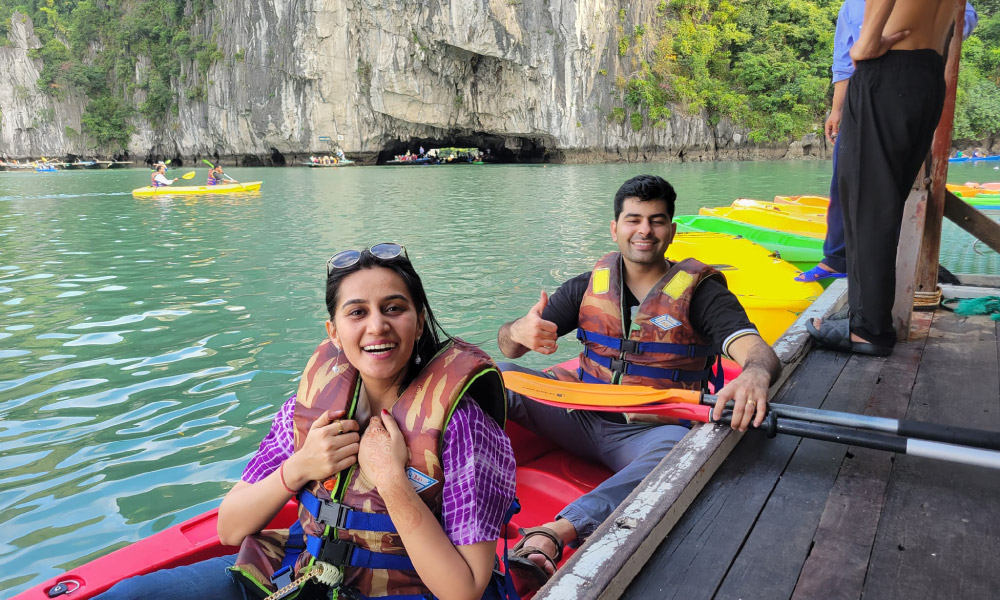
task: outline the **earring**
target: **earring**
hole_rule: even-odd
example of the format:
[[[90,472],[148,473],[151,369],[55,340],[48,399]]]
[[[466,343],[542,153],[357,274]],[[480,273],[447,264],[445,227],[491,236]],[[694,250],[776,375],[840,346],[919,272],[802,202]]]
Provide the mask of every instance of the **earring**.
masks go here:
[[[422,361],[422,360],[419,354],[416,354],[415,357],[414,362],[416,365],[420,365]]]

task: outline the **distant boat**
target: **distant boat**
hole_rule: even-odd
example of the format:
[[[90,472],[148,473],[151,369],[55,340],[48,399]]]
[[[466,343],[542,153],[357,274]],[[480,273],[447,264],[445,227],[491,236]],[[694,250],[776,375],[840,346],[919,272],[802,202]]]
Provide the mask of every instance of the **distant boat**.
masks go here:
[[[949,163],[969,162],[990,161],[996,161],[1000,160],[1000,155],[994,155],[990,156],[981,156],[977,157],[965,156],[959,157],[949,158]]]
[[[65,167],[67,169],[90,169],[99,168],[97,161],[76,161],[71,163],[67,163]]]
[[[127,168],[132,165],[132,161],[123,161],[113,160],[115,161],[110,161],[106,168],[112,169],[121,168]]]
[[[428,156],[426,157],[407,159],[397,159],[386,161],[384,165],[397,166],[405,166],[428,165],[438,164],[437,158]]]
[[[323,163],[307,161],[302,161],[298,163],[300,166],[304,166],[312,168],[331,168],[351,166],[356,165],[355,161],[348,159],[344,159],[334,163]]]

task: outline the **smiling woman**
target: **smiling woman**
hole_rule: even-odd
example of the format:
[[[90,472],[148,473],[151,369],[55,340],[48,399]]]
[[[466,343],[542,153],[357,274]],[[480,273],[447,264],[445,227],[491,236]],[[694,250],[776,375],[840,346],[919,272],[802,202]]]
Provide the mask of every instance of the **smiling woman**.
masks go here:
[[[331,585],[349,596],[371,597],[432,594],[439,598],[502,598],[504,582],[493,573],[495,547],[514,497],[514,456],[504,432],[505,397],[499,372],[484,351],[444,333],[431,311],[423,286],[401,245],[381,244],[364,250],[339,252],[327,264],[328,339],[321,343],[306,367],[297,394],[282,405],[264,442],[219,508],[218,531],[222,543],[241,546],[238,554],[124,580],[100,598],[242,598],[268,595],[278,590],[305,597],[328,597]],[[294,494],[300,502],[299,521],[288,530],[262,531]]]

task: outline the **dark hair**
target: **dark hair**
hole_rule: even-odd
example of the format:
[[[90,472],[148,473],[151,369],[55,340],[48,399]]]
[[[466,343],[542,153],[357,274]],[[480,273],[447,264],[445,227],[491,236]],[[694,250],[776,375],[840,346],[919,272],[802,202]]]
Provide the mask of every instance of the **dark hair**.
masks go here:
[[[418,365],[412,360],[408,361],[408,367],[400,386],[400,390],[404,389],[419,375],[422,370],[446,343],[452,341],[452,337],[445,332],[433,314],[420,278],[408,258],[403,255],[389,259],[381,259],[374,256],[367,249],[362,252],[357,263],[348,267],[335,269],[327,275],[326,292],[326,307],[331,321],[334,320],[341,283],[347,276],[361,270],[382,267],[392,270],[402,279],[412,297],[417,314],[423,314],[425,318],[423,331],[414,348],[414,354],[422,359]]]
[[[653,175],[639,175],[628,180],[620,187],[615,196],[614,205],[614,216],[617,221],[623,209],[624,200],[634,197],[641,201],[647,201],[660,200],[666,202],[668,215],[673,219],[676,196],[676,192],[671,184],[661,177]]]

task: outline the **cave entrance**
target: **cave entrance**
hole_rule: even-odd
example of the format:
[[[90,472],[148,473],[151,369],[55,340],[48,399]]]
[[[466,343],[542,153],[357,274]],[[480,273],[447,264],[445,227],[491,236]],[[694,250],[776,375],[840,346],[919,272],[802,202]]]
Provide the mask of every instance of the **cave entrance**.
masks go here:
[[[379,153],[376,164],[383,165],[408,151],[412,154],[418,154],[421,147],[426,151],[443,148],[478,148],[482,154],[483,161],[489,163],[536,163],[563,162],[563,153],[555,148],[554,140],[540,138],[509,136],[481,133],[458,134],[441,138],[424,138],[412,137],[407,140],[397,140],[387,143]]]

